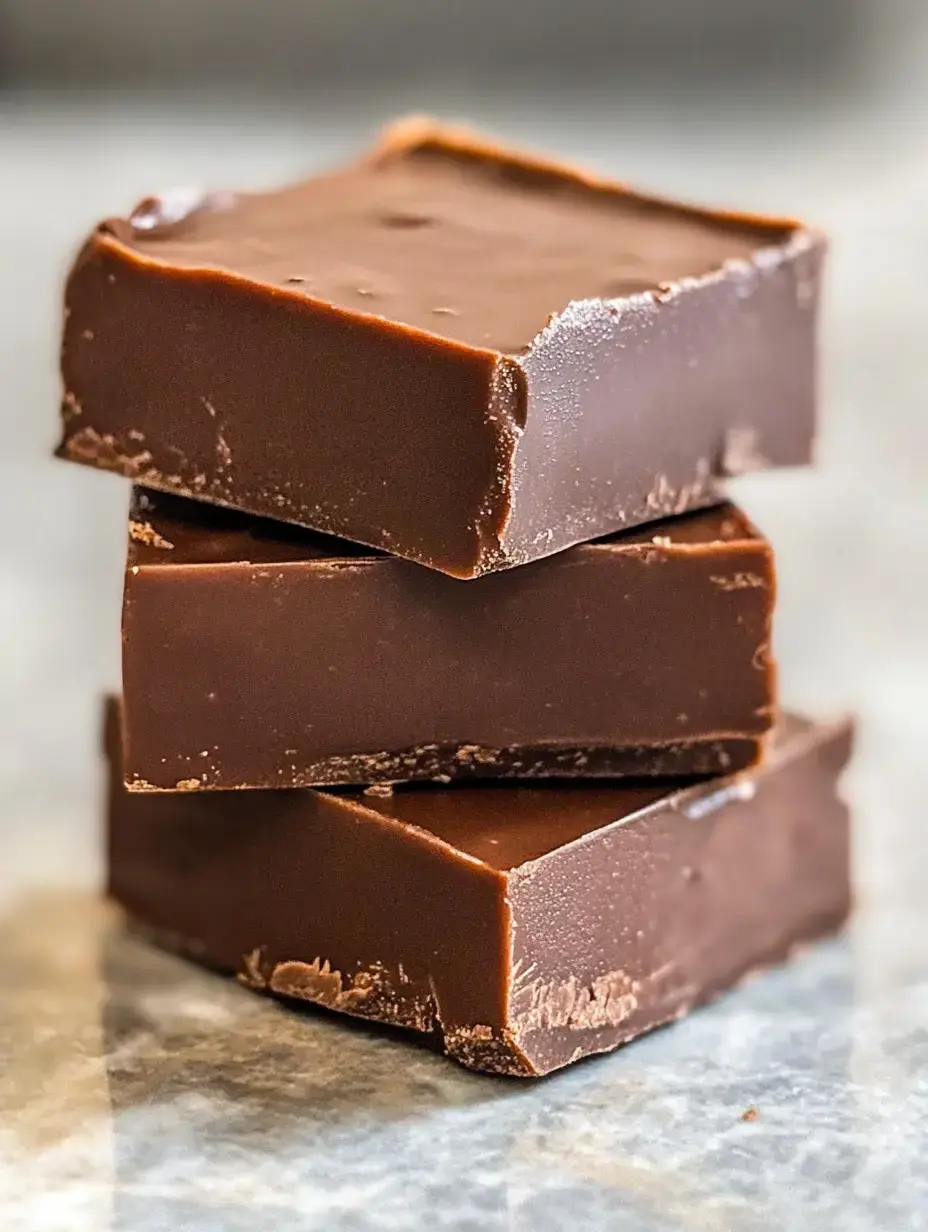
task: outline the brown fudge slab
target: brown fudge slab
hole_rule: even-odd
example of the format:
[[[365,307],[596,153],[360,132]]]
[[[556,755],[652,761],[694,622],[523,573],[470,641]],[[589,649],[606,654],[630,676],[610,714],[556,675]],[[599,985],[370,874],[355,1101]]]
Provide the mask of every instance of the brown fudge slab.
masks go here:
[[[123,682],[127,784],[137,790],[292,787],[471,777],[531,778],[717,774],[754,764],[773,719],[775,671],[769,652],[775,585],[772,549],[740,511],[728,505],[571,549],[557,557],[465,585],[409,562],[278,524],[137,488],[132,509],[123,619]]]
[[[87,240],[68,278],[62,362],[64,384],[62,456],[127,474],[145,485],[295,523],[392,552],[464,579],[518,565],[588,539],[715,502],[723,477],[751,467],[805,464],[810,459],[815,405],[815,327],[824,238],[794,222],[712,212],[654,198],[455,129],[422,122],[399,125],[366,160],[290,188],[253,195],[169,193],[141,204],[130,218],[104,221]]]
[[[780,725],[768,759],[752,772],[690,787],[614,786],[405,788],[385,798],[311,791],[145,796],[124,791],[118,752],[118,720],[111,714],[110,894],[160,943],[241,978],[254,989],[439,1036],[447,1053],[469,1067],[518,1076],[540,1076],[587,1055],[610,1050],[717,995],[757,968],[785,959],[796,946],[838,930],[848,911],[848,815],[836,785],[850,752],[851,724],[820,726],[787,717]]]

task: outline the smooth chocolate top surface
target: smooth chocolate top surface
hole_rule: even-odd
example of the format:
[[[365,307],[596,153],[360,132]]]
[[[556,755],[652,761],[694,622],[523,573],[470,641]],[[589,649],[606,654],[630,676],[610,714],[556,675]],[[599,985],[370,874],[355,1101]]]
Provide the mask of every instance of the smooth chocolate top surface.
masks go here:
[[[133,487],[130,509],[128,565],[141,567],[183,565],[242,564],[275,564],[287,562],[361,562],[388,559],[387,554],[369,547],[288,524],[151,490]]]
[[[344,540],[231,510],[134,487],[130,517],[129,567],[235,564],[274,564],[290,562],[314,562],[333,567],[392,559],[384,553]],[[736,506],[726,504],[598,539],[574,550],[620,551],[658,545],[665,549],[682,548],[695,550],[715,544],[761,540],[759,532]]]
[[[351,789],[289,789],[253,793],[231,792],[127,797],[133,801],[146,800],[157,810],[192,808],[202,811],[203,818],[219,816],[226,809],[231,816],[259,817],[263,800],[269,814],[299,809],[301,800],[323,799],[353,812],[358,809],[411,829],[417,839],[441,843],[449,860],[462,859],[505,873],[529,865],[575,842],[599,834],[604,828],[629,822],[651,809],[678,811],[693,821],[727,805],[742,792],[747,799],[754,781],[804,755],[809,749],[835,742],[848,745],[854,726],[849,718],[821,724],[790,712],[780,713],[764,761],[749,770],[709,781],[666,780],[657,785],[644,782],[584,783],[527,787],[486,783],[446,786],[412,785],[395,787],[387,796]],[[107,698],[104,735],[107,754],[116,766],[121,763],[120,701]],[[313,824],[310,810],[305,824]]]
[[[345,793],[371,811],[426,831],[464,856],[503,872],[529,864],[560,848],[601,831],[603,827],[628,821],[654,806],[702,815],[732,800],[732,788],[779,763],[799,755],[808,745],[834,738],[836,729],[789,714],[782,716],[774,732],[767,758],[759,768],[737,776],[695,784],[666,782],[659,784],[568,784],[560,786],[524,787],[485,785],[438,789],[426,787],[397,788],[389,798]]]
[[[748,259],[758,250],[782,242],[792,229],[788,225],[693,209],[640,195],[566,167],[453,136],[456,130],[440,130],[410,142],[402,125],[366,160],[287,188],[258,194],[189,194],[175,190],[140,203],[129,220],[110,220],[105,229],[141,256],[178,269],[217,269],[278,289],[286,296],[311,298],[351,312],[374,315],[476,348],[517,355],[525,351],[553,315],[575,300],[620,298],[715,271],[731,259]]]

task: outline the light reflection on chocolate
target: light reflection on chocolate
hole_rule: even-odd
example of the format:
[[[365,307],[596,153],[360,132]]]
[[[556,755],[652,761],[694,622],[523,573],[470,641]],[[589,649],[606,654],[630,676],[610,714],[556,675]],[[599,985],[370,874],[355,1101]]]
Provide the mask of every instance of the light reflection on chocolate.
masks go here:
[[[236,194],[228,191],[207,192],[201,189],[186,187],[176,187],[159,194],[146,197],[138,203],[129,216],[129,220],[132,230],[153,236],[170,233],[194,214],[205,210],[220,211],[231,209],[235,205]]]

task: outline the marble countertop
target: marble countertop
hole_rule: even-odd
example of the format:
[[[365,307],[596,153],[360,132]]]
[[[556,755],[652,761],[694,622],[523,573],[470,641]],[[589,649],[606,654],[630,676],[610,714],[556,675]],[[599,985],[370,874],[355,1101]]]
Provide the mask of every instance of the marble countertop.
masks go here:
[[[3,925],[5,988],[11,975],[18,994],[0,1015],[3,1046],[17,1053],[17,1068],[4,1066],[0,1177],[5,1227],[58,1228],[287,1232],[305,1229],[462,1229],[530,1232],[574,1228],[750,1232],[767,1228],[916,1229],[928,1208],[924,1118],[928,1101],[928,984],[902,983],[888,989],[846,941],[819,947],[790,969],[761,977],[715,1007],[623,1051],[534,1085],[473,1075],[404,1039],[325,1016],[284,1011],[135,941],[88,895],[55,892],[25,897]]]
[[[928,265],[928,106],[909,92],[824,105],[715,111],[578,101],[572,114],[538,99],[462,100],[458,107],[520,138],[569,152],[618,174],[691,195],[808,214],[836,235],[827,335],[827,408],[818,473],[758,476],[738,493],[777,546],[782,580],[777,642],[788,700],[822,714],[853,706],[862,718],[859,752],[846,784],[855,808],[856,916],[850,932],[665,1031],[533,1085],[475,1076],[396,1035],[270,1004],[126,936],[116,915],[101,903],[97,697],[118,680],[118,614],[125,492],[117,481],[47,460],[54,433],[56,328],[60,276],[74,240],[94,218],[164,184],[269,182],[323,162],[359,143],[377,118],[423,100],[368,103],[320,121],[310,104],[267,104],[245,115],[234,104],[0,100],[0,314],[3,446],[0,462],[0,723],[0,1226],[7,1232],[287,1232],[308,1229],[544,1232],[583,1227],[621,1232],[915,1232],[928,1222],[928,819],[925,814],[928,585],[928,352],[923,297]]]

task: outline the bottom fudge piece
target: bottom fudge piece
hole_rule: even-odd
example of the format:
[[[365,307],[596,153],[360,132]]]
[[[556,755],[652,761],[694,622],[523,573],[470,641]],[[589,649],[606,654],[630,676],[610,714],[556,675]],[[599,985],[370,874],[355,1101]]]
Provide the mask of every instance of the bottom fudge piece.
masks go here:
[[[582,1057],[614,1048],[728,989],[749,972],[787,957],[795,946],[838,930],[849,908],[848,813],[836,790],[851,747],[851,724],[818,725],[788,716],[779,721],[767,758],[756,770],[694,786],[575,785],[536,787],[403,788],[389,794],[331,793],[308,790],[194,795],[130,794],[123,788],[116,708],[109,708],[110,777],[109,892],[155,940],[269,994],[302,999],[353,1015],[440,1035],[446,1053],[471,1068],[518,1076],[540,1076]]]

